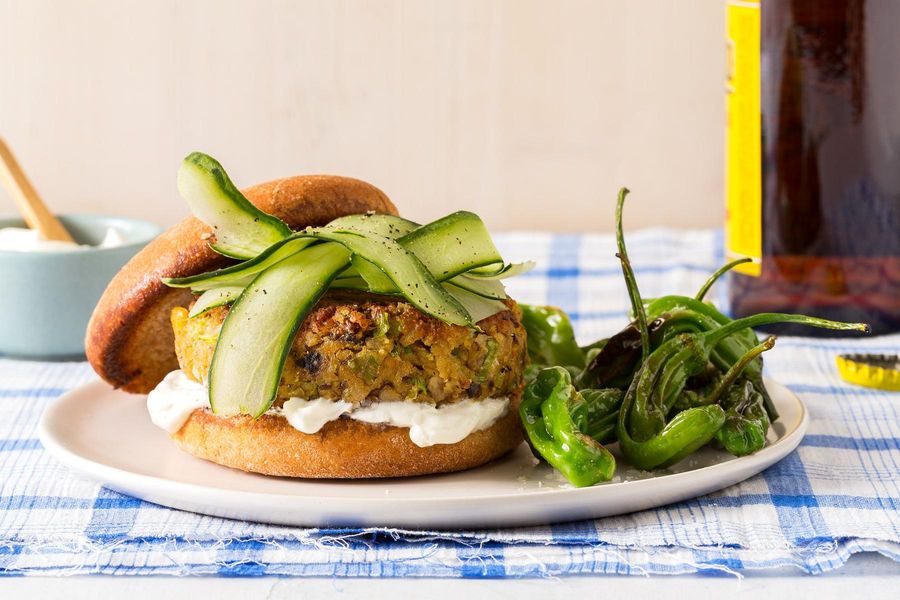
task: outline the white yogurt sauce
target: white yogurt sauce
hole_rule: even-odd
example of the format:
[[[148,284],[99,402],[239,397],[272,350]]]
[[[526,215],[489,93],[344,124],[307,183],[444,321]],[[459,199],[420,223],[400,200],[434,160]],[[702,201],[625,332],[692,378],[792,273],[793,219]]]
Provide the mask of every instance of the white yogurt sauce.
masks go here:
[[[169,433],[175,433],[181,428],[195,409],[209,406],[208,399],[208,393],[205,387],[191,380],[179,369],[168,374],[147,396],[147,406],[152,422]]]
[[[480,401],[464,400],[438,407],[428,404],[409,402],[376,402],[367,407],[357,409],[349,416],[354,419],[369,423],[382,423],[398,427],[408,427],[410,440],[418,446],[425,447],[440,444],[452,444],[462,440],[472,433],[490,427],[498,418],[504,414],[509,403],[508,398],[488,398]]]
[[[361,422],[409,428],[410,441],[421,447],[459,442],[472,433],[489,427],[507,411],[509,398],[487,398],[479,401],[465,400],[439,407],[427,404],[403,401],[389,402],[375,402],[367,406],[355,408],[351,403],[320,398],[311,400],[291,398],[279,409],[272,409],[266,413],[285,418],[291,426],[304,433],[311,434],[318,432],[324,425],[345,415]],[[171,372],[148,396],[147,403],[152,422],[170,433],[178,432],[196,408],[209,408],[207,387],[190,380],[181,370]]]
[[[39,252],[75,251],[94,247],[105,248],[121,246],[127,242],[119,230],[112,228],[107,229],[105,236],[101,243],[96,246],[82,245],[72,242],[42,239],[36,229],[31,229],[12,227],[0,228],[0,250],[6,251]]]
[[[351,412],[353,405],[344,401],[333,401],[323,398],[308,400],[297,398],[291,398],[282,405],[282,413],[292,427],[304,433],[311,434],[318,432],[325,424],[338,418],[343,414]]]

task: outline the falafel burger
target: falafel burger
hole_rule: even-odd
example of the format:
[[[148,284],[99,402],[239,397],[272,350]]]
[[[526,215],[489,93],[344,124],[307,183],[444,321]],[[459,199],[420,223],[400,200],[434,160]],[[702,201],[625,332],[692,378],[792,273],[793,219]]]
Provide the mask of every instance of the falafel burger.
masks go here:
[[[87,333],[86,353],[97,374],[118,389],[146,395],[149,418],[187,453],[228,467],[270,475],[312,478],[398,477],[455,471],[479,466],[510,451],[522,441],[518,409],[527,357],[526,336],[517,304],[506,295],[502,280],[528,269],[531,263],[505,264],[478,215],[460,211],[423,226],[400,217],[385,193],[362,181],[336,176],[295,176],[239,190],[214,158],[195,152],[185,159],[178,174],[178,189],[195,214],[164,233],[133,258],[111,282],[94,311]]]

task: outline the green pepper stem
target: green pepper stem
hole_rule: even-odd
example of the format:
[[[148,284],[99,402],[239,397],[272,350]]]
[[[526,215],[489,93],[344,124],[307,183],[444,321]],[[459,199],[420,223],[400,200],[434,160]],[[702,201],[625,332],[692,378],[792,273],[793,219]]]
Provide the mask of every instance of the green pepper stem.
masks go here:
[[[855,330],[870,334],[870,325],[863,323],[846,323],[802,315],[781,313],[759,313],[755,315],[732,321],[704,335],[706,343],[713,346],[723,339],[743,329],[778,323],[793,323],[834,330]]]
[[[616,236],[618,252],[617,256],[620,260],[629,296],[640,333],[642,350],[642,358],[641,363],[645,362],[649,354],[649,333],[645,308],[638,288],[636,278],[628,257],[623,235],[623,208],[625,199],[630,191],[624,187],[619,190],[615,215],[616,221]]]
[[[698,291],[695,297],[696,301],[703,301],[703,299],[709,290],[721,277],[723,275],[735,267],[748,262],[752,262],[752,258],[746,257],[745,258],[737,259],[726,264],[714,272]]]
[[[717,402],[719,397],[729,388],[748,365],[758,356],[774,347],[776,339],[774,336],[770,336],[760,344],[754,347],[740,358],[724,375],[707,398],[711,402]]]

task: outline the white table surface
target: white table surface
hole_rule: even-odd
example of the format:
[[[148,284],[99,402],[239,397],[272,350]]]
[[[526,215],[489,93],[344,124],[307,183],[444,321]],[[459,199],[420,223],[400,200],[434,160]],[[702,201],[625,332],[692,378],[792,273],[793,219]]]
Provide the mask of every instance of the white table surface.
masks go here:
[[[35,577],[0,579],[0,598],[65,598],[69,600],[94,600],[98,598],[125,598],[129,600],[155,600],[161,598],[213,598],[224,600],[320,598],[349,597],[450,599],[490,597],[519,600],[533,597],[545,600],[560,599],[612,597],[638,598],[651,597],[655,599],[720,597],[724,594],[754,597],[836,600],[865,596],[867,600],[885,598],[896,599],[900,590],[900,564],[875,554],[856,555],[841,569],[822,575],[808,576],[791,569],[746,573],[742,576],[592,576],[555,579],[526,579],[504,580],[470,579],[260,578],[200,578],[84,576],[52,578]]]

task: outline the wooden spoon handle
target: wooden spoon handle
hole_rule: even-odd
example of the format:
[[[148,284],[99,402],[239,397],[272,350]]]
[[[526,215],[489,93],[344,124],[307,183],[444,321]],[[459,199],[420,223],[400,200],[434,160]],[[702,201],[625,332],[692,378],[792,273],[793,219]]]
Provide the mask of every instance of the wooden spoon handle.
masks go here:
[[[58,219],[52,214],[30,182],[10,149],[0,137],[0,181],[7,190],[17,205],[19,210],[28,226],[39,231],[43,239],[74,242],[73,238]]]

